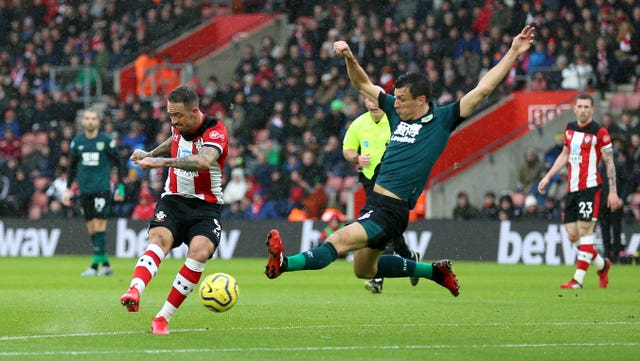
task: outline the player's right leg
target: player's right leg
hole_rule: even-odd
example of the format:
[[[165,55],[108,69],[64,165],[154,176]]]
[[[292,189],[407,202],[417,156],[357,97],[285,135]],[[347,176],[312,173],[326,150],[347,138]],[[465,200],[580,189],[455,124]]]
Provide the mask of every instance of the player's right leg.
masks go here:
[[[362,248],[366,245],[366,233],[361,225],[357,223],[352,223],[329,236],[326,241],[319,246],[311,249],[307,251],[290,256],[284,257],[284,248],[280,234],[277,230],[272,230],[268,233],[266,242],[269,257],[265,272],[266,276],[271,279],[276,278],[283,272],[287,272],[305,270],[316,270],[321,269],[327,266],[337,259],[338,255],[354,250]]]

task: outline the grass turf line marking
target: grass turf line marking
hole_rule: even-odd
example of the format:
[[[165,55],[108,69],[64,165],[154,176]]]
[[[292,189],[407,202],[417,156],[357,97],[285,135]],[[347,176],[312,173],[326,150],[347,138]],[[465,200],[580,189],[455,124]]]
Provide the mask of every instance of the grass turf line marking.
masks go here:
[[[640,326],[640,322],[610,321],[612,322],[563,322],[541,323],[532,322],[528,323],[475,323],[465,324],[457,323],[435,324],[379,324],[359,325],[359,327],[367,327],[371,328],[382,327],[518,327],[541,326],[576,326],[595,325],[599,326],[622,325],[632,325]],[[146,334],[150,332],[146,331],[116,331],[114,332],[104,332],[61,334],[27,335],[19,336],[4,336],[0,337],[0,341],[11,341],[52,338],[86,337],[99,336],[115,336],[133,334]],[[239,330],[245,331],[250,330],[286,330],[309,329],[317,329],[347,327],[347,325],[310,325],[308,326],[283,326],[249,327],[213,328],[183,329],[179,329],[171,330],[172,333],[200,332],[224,330],[226,331]]]
[[[639,347],[640,343],[603,343],[567,343],[551,344],[547,343],[537,344],[497,344],[461,345],[402,345],[364,346],[322,346],[316,347],[312,346],[306,347],[260,347],[238,348],[202,349],[166,349],[132,350],[92,351],[28,352],[0,352],[0,356],[8,357],[13,356],[67,356],[90,355],[112,354],[116,353],[121,354],[149,354],[180,353],[202,353],[223,352],[227,353],[242,352],[258,352],[262,351],[271,352],[330,351],[347,351],[380,350],[423,349],[480,349],[503,348],[530,348],[555,347]]]
[[[35,339],[58,338],[81,337],[106,336],[115,336],[135,334],[146,334],[151,331],[118,331],[116,332],[97,332],[85,333],[63,334],[53,334],[37,335],[15,336],[6,336],[0,337],[0,341],[9,341],[24,340]],[[201,329],[183,329],[171,330],[172,333],[201,332],[205,332],[210,330],[202,327]]]

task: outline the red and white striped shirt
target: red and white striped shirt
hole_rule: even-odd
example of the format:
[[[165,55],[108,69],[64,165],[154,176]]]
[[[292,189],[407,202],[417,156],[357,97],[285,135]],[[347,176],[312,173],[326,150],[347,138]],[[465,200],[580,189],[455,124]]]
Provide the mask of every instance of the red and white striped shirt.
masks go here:
[[[612,147],[611,140],[608,131],[603,127],[593,121],[581,128],[577,122],[572,122],[566,125],[564,133],[565,139],[565,146],[569,149],[568,166],[568,192],[574,192],[598,186],[602,183],[598,171],[598,165],[601,159],[602,151]]]
[[[167,195],[179,195],[185,197],[198,198],[211,203],[223,204],[222,185],[222,176],[228,151],[228,134],[223,122],[207,116],[204,124],[196,134],[186,136],[179,133],[176,128],[172,127],[172,134],[171,157],[178,158],[197,154],[203,146],[215,147],[220,154],[216,162],[208,170],[196,171],[191,171],[170,167],[162,196]]]

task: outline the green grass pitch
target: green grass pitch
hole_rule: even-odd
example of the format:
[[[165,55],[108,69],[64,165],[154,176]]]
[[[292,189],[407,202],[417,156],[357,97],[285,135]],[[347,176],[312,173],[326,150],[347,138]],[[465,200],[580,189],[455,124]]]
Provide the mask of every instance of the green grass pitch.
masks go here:
[[[561,290],[558,285],[571,277],[575,267],[507,265],[454,261],[454,269],[461,282],[461,295],[454,299],[445,288],[423,279],[416,288],[406,279],[387,279],[381,295],[370,295],[363,287],[363,281],[354,278],[350,262],[339,260],[324,270],[288,273],[275,280],[268,280],[263,274],[265,259],[212,260],[204,273],[225,272],[237,277],[241,296],[235,307],[226,313],[217,314],[204,308],[195,293],[188,298],[170,322],[171,335],[160,336],[149,333],[151,320],[164,301],[172,281],[183,260],[166,260],[142,296],[140,312],[129,314],[119,303],[119,297],[127,289],[135,259],[113,259],[114,276],[98,278],[79,278],[90,257],[0,258],[0,360],[7,360],[297,360],[639,360],[640,353],[640,267],[615,265],[611,268],[609,289],[598,289],[595,269],[588,272],[583,290]]]

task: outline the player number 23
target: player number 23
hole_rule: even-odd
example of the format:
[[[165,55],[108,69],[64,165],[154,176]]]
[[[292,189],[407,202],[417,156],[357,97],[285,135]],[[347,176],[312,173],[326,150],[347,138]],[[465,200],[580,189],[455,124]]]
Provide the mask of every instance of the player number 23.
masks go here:
[[[590,217],[593,211],[593,206],[592,208],[593,203],[591,202],[580,202],[579,205],[579,211],[584,218],[586,218]]]

